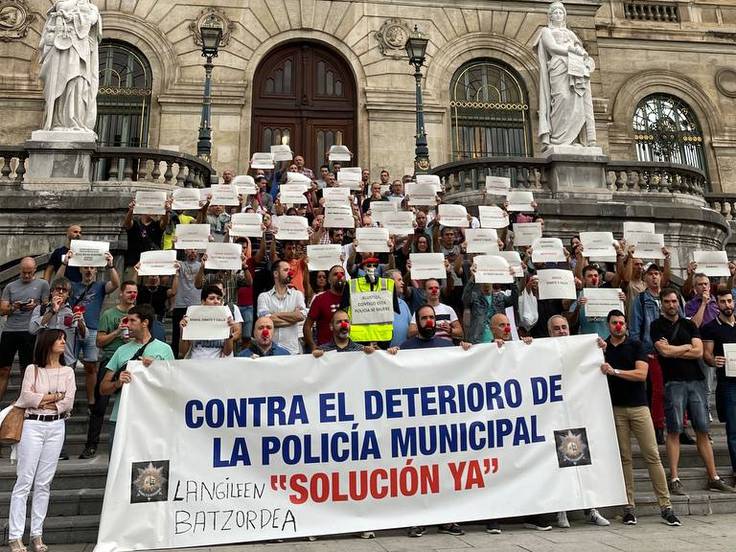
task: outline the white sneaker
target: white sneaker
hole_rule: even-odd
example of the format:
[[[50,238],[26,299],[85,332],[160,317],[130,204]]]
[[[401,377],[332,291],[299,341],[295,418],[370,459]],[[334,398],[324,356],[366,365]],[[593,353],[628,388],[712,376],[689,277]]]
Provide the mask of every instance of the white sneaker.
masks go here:
[[[371,539],[375,538],[375,532],[373,531],[365,531],[360,534],[360,538],[365,539]]]
[[[565,511],[562,511],[557,513],[557,526],[560,528],[570,528],[570,524],[568,520],[567,515]]]
[[[591,509],[588,518],[589,522],[594,524],[598,526],[610,526],[610,522],[606,519],[595,509]]]

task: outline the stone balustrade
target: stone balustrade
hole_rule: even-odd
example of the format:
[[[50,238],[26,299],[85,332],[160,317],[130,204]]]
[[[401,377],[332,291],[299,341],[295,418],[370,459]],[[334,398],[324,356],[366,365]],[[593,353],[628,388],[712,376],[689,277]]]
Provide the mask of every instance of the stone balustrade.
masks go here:
[[[709,207],[723,216],[732,226],[736,226],[736,195],[732,194],[720,194],[722,193],[712,194],[708,193],[705,197],[708,207]]]
[[[28,151],[22,146],[0,146],[0,156],[3,160],[3,164],[0,170],[0,186],[10,184],[18,184],[22,182],[27,169],[26,166],[26,161],[28,157]]]
[[[707,178],[704,172],[688,166],[669,163],[645,162],[631,162],[609,161],[606,168],[606,179],[609,190],[621,193],[660,193],[683,194],[702,197],[708,186]]]
[[[485,177],[490,175],[510,177],[512,188],[531,191],[538,195],[543,195],[549,192],[547,166],[546,160],[538,158],[522,157],[495,157],[491,158],[482,158],[452,162],[435,168],[430,172],[441,177],[447,194],[459,192],[478,191],[485,191]]]
[[[189,154],[171,151],[142,148],[116,147],[98,147],[92,156],[94,181],[126,181],[161,183],[173,186],[202,188],[209,187],[211,178],[214,173],[210,165],[198,158]]]
[[[627,20],[640,21],[646,21],[672,23],[677,23],[681,20],[677,3],[666,3],[644,2],[638,1],[636,2],[624,2],[624,15]]]

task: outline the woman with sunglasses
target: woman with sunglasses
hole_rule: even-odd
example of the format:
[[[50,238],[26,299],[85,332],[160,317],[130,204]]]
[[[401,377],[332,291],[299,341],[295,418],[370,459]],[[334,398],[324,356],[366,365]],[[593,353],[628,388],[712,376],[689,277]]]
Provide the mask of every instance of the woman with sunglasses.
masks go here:
[[[60,329],[46,329],[39,332],[34,351],[34,363],[26,368],[19,398],[14,405],[25,409],[25,418],[21,438],[17,446],[17,479],[11,495],[10,505],[8,538],[11,552],[26,552],[22,539],[25,527],[27,499],[33,486],[33,493],[30,532],[30,547],[33,552],[45,552],[49,549],[42,541],[43,524],[48,508],[51,483],[55,474],[65,435],[65,421],[73,406],[76,389],[74,369],[64,364],[66,339],[65,332]]]

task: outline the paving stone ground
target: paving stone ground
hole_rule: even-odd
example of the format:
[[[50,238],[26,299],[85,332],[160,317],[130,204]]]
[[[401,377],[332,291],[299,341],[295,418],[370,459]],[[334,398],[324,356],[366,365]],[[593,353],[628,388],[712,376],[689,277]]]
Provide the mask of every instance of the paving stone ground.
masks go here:
[[[367,540],[351,537],[321,538],[312,543],[303,540],[264,544],[245,544],[179,549],[186,552],[431,552],[663,552],[686,552],[733,551],[736,547],[736,514],[719,514],[707,516],[688,516],[683,518],[683,526],[670,528],[653,517],[640,518],[638,526],[623,526],[619,520],[612,520],[611,527],[601,528],[579,522],[572,522],[572,527],[566,530],[555,528],[546,532],[533,531],[516,524],[504,525],[502,535],[486,535],[483,525],[465,526],[466,534],[460,537],[437,534],[433,527],[421,538],[408,539],[403,531],[382,531],[376,539]],[[50,547],[50,552],[92,552],[94,544],[56,545]]]

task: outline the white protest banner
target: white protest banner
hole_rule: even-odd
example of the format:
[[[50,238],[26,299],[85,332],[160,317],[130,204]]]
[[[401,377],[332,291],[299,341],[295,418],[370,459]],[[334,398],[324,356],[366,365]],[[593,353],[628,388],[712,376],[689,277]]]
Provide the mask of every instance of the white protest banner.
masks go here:
[[[348,178],[349,179],[338,178],[337,183],[339,187],[345,188],[352,191],[361,191],[363,187],[363,183],[360,179],[356,179]],[[351,177],[353,175],[348,175]]]
[[[341,145],[331,145],[328,154],[328,161],[332,162],[336,161],[341,162],[347,161],[348,163],[352,158],[352,154],[347,146]]]
[[[468,215],[465,206],[458,204],[443,204],[438,205],[438,216],[440,217],[439,221],[442,226],[467,228],[469,226]]]
[[[501,251],[493,254],[503,257],[507,261],[513,270],[514,277],[524,277],[524,267],[520,255],[517,251]]]
[[[270,151],[271,155],[274,162],[291,161],[293,158],[293,153],[288,145],[276,144],[278,145],[270,145]]]
[[[278,230],[276,234],[276,239],[280,241],[297,240],[295,241],[307,240],[309,239],[308,230],[308,222],[306,218],[301,216],[286,215],[278,217]]]
[[[196,188],[184,188],[180,187],[178,188],[174,188],[172,192],[172,210],[178,211],[185,210],[198,210],[200,207],[200,189]]]
[[[287,184],[304,184],[305,191],[310,187],[311,183],[311,179],[303,173],[297,172],[287,172]]]
[[[543,269],[537,271],[539,296],[539,300],[552,299],[568,299],[575,300],[577,296],[574,279],[574,274],[571,270],[553,269]]]
[[[616,256],[616,251],[614,245],[614,240],[612,232],[581,232],[579,236],[581,242],[583,246],[583,253],[584,257],[588,257],[591,261],[595,260],[609,262],[615,262]]]
[[[413,206],[435,206],[437,203],[436,189],[432,185],[428,185],[424,183],[412,182],[407,182],[405,185],[405,191],[408,198],[408,203]]]
[[[724,353],[725,358],[726,356],[725,375],[728,377],[736,377],[736,344],[732,343],[724,343],[723,345]]]
[[[634,256],[643,259],[664,259],[664,253],[661,251],[664,246],[664,234],[654,234],[633,232],[629,234],[628,244],[635,246]]]
[[[386,228],[366,227],[356,229],[356,240],[357,242],[356,251],[361,253],[368,252],[376,253],[389,252],[388,239],[389,241],[389,232]]]
[[[140,259],[140,264],[137,271],[138,276],[159,275],[172,275],[176,274],[176,250],[157,250],[141,252]]]
[[[322,194],[325,206],[332,205],[348,205],[349,203],[350,189],[343,187],[327,187],[322,189]]]
[[[506,177],[487,175],[485,178],[485,186],[486,194],[490,195],[507,196],[510,190],[511,185],[510,178]]]
[[[370,213],[373,220],[377,222],[381,222],[385,214],[395,213],[398,212],[399,204],[395,202],[391,201],[371,201],[370,206]]]
[[[400,350],[397,354],[329,353],[316,360],[311,355],[171,361],[129,362],[133,383],[123,386],[102,508],[96,552],[193,547],[327,535],[446,523],[449,512],[456,523],[625,504],[626,495],[608,386],[599,366],[605,361],[593,334],[549,339],[535,339],[533,343],[479,344],[464,352],[459,346],[428,350]]]
[[[273,155],[269,152],[259,152],[257,153],[253,153],[250,163],[250,168],[255,169],[271,170],[275,169]]]
[[[490,228],[499,229],[508,227],[510,222],[507,212],[498,206],[478,206],[479,214],[479,218],[482,228]]]
[[[249,175],[238,175],[233,178],[232,184],[236,186],[239,195],[247,196],[250,195],[255,195],[257,192],[257,187],[255,181],[253,177]]]
[[[650,222],[643,222],[625,221],[623,224],[623,233],[625,241],[629,241],[631,234],[639,234],[641,233],[652,234],[656,233],[655,224]]]
[[[107,266],[107,260],[104,254],[109,252],[109,243],[100,241],[80,240],[70,240],[70,249],[73,253],[68,262],[68,266],[85,267],[102,267]]]
[[[443,253],[410,253],[411,269],[411,278],[417,280],[425,280],[429,278],[446,278],[447,276],[444,263],[445,259]]]
[[[370,291],[352,294],[350,298],[351,322],[354,325],[381,324],[392,323],[394,318],[393,303],[393,291]]]
[[[472,229],[470,228],[465,231],[465,236],[467,244],[466,249],[466,253],[477,253],[492,254],[499,251],[498,238],[497,231],[492,228],[484,228]]]
[[[619,295],[622,291],[617,288],[583,288],[581,296],[587,298],[587,302],[584,307],[585,316],[589,318],[606,318],[611,310],[617,309],[625,313],[624,304]]]
[[[424,174],[418,174],[415,178],[415,182],[421,187],[430,187],[434,189],[435,193],[443,192],[443,190],[440,178],[438,175]]]
[[[307,204],[307,199],[304,194],[308,189],[302,184],[284,184],[280,186],[279,194],[280,192],[280,200],[282,204],[291,205],[298,205]]]
[[[166,213],[165,206],[167,198],[166,192],[150,191],[137,191],[135,195],[135,204],[133,212],[135,214],[158,215],[162,215]]]
[[[535,240],[542,237],[542,222],[533,222],[529,223],[513,223],[514,241],[514,247],[527,246],[532,246]]]
[[[259,213],[236,213],[231,216],[231,227],[229,233],[230,236],[235,237],[261,237],[263,233],[261,226],[262,222],[262,215]]]
[[[322,245],[307,245],[307,249],[308,267],[309,271],[329,271],[334,265],[342,265],[341,255],[342,253],[342,246],[339,244],[326,244]]]
[[[562,241],[558,238],[547,238],[539,237],[532,244],[532,262],[537,263],[547,263],[564,262],[566,261]]]
[[[709,277],[729,277],[730,273],[728,257],[726,251],[694,251],[693,258],[697,264],[697,268],[696,272],[704,274]]]
[[[402,236],[410,234],[414,232],[413,224],[414,222],[414,214],[409,211],[398,211],[394,213],[385,213],[381,215],[380,222],[382,226],[388,229],[390,234]]]
[[[209,243],[209,240],[211,228],[209,224],[178,224],[175,228],[175,249],[205,249]]]
[[[242,269],[242,262],[241,258],[242,252],[242,245],[235,243],[208,243],[206,250],[206,254],[207,258],[205,262],[205,268],[213,270],[227,270],[236,271]]]
[[[355,220],[351,205],[332,205],[325,207],[325,215],[323,225],[326,228],[355,228]]]
[[[511,273],[510,265],[503,257],[495,255],[479,255],[474,258],[473,262],[476,268],[475,275],[475,281],[478,283],[488,283],[505,284],[514,282],[514,277]]]
[[[507,209],[510,212],[533,212],[535,208],[531,205],[534,201],[533,192],[513,190],[507,194],[507,200],[508,204]]]
[[[232,314],[227,306],[194,305],[187,307],[186,316],[188,320],[186,325],[182,331],[181,339],[186,341],[203,340],[220,340],[230,338],[230,329],[227,322],[228,318],[232,318]]]
[[[240,205],[238,194],[238,190],[236,186],[232,184],[220,184],[214,185],[209,189],[210,196],[210,205],[231,206],[236,206]]]

